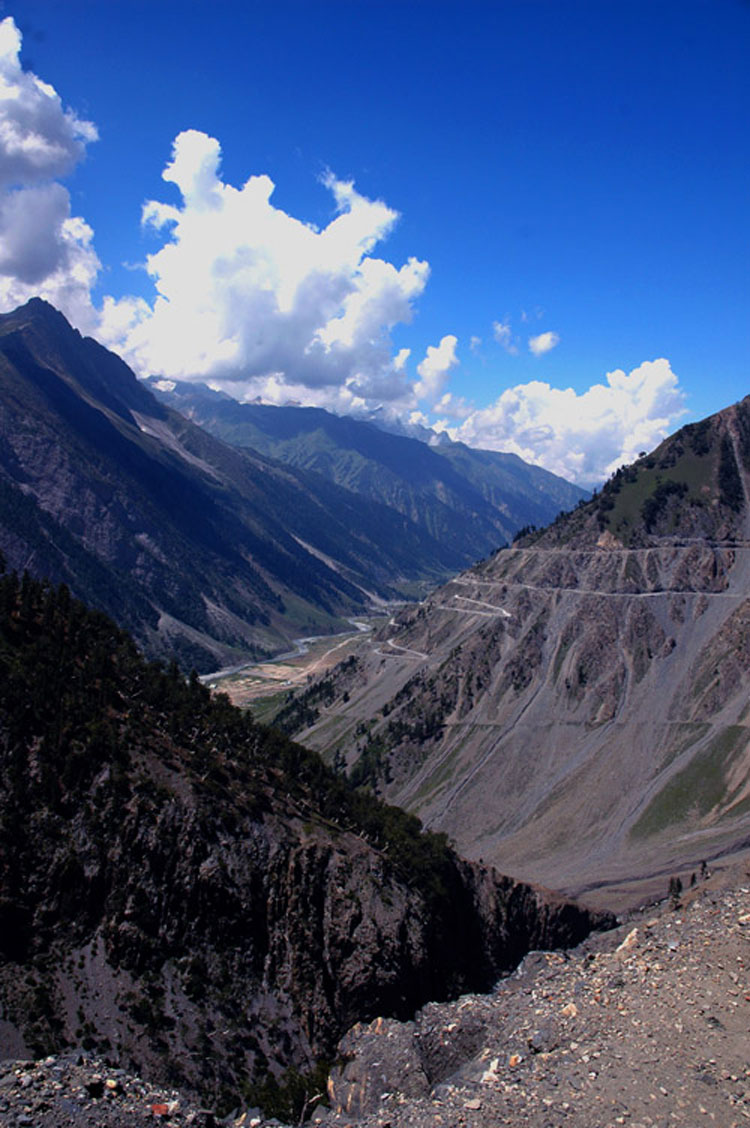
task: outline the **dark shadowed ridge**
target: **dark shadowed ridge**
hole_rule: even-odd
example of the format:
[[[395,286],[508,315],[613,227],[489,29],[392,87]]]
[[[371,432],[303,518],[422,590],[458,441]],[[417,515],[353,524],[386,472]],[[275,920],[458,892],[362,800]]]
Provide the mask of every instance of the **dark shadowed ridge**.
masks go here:
[[[0,578],[0,1013],[0,1056],[40,1056],[79,1045],[155,1080],[234,1108],[270,1070],[308,1069],[333,1053],[337,1040],[354,1021],[382,1013],[407,1018],[425,1001],[488,988],[530,948],[573,944],[608,919],[459,859],[442,836],[423,834],[417,819],[350,788],[313,754],[250,718],[178,671],[144,662],[129,637],[99,612],[89,612],[62,586],[57,588],[14,574]]]
[[[462,565],[462,554],[407,515],[373,498],[358,497],[325,478],[225,444],[158,401],[118,357],[71,328],[63,316],[43,300],[36,299],[0,319],[0,545],[14,568],[67,583],[76,594],[116,617],[152,655],[177,655],[182,665],[205,670],[287,649],[293,637],[344,630],[349,615],[439,581]]]

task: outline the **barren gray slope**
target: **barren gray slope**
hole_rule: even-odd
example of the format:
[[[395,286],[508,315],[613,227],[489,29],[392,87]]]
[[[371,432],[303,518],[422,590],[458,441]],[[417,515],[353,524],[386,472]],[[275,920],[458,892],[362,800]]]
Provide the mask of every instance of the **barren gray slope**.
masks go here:
[[[750,1120],[750,999],[747,972],[750,896],[747,885],[719,892],[709,885],[676,913],[664,905],[568,954],[534,953],[490,996],[467,996],[452,1004],[425,1007],[409,1024],[381,1020],[353,1029],[340,1045],[346,1063],[334,1069],[329,1087],[335,1111],[323,1123],[334,1128],[432,1128],[439,1124],[481,1128],[521,1124],[534,1128],[604,1128],[712,1124],[735,1128]]]
[[[747,400],[695,428],[685,430],[623,474],[594,502],[461,576],[400,617],[363,657],[359,668],[339,677],[340,695],[302,738],[320,748],[337,749],[390,799],[417,812],[429,826],[449,832],[463,853],[490,861],[506,871],[607,904],[626,904],[661,888],[672,870],[735,848],[750,837],[750,759],[746,710],[750,680],[750,551],[747,496],[748,406]]]

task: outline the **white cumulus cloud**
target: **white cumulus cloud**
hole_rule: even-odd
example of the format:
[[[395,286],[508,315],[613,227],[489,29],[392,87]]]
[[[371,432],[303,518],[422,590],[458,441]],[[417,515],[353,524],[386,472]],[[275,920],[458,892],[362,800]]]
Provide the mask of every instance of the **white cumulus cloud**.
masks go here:
[[[433,411],[436,413],[448,418],[458,420],[465,420],[474,413],[475,409],[474,405],[470,403],[463,397],[458,397],[450,392],[445,392],[434,406]],[[444,422],[437,430],[447,430],[446,426]]]
[[[267,175],[251,176],[240,189],[224,182],[221,175],[221,150],[217,139],[190,129],[178,135],[163,179],[175,184],[183,197],[180,207],[152,201],[144,206],[143,221],[163,236],[163,246],[147,259],[146,267],[158,294],[150,309],[131,307],[131,325],[121,345],[128,360],[140,371],[175,377],[213,379],[245,395],[278,396],[301,389],[339,406],[357,401],[414,398],[406,378],[407,349],[393,355],[391,332],[395,325],[411,320],[414,302],[424,290],[429,272],[428,264],[413,257],[399,267],[371,253],[391,231],[399,215],[383,202],[370,200],[329,172],[323,182],[334,198],[335,214],[321,231],[274,207],[271,200],[275,185]],[[109,308],[109,319],[119,315],[116,303]]]
[[[67,175],[84,156],[86,144],[97,139],[96,127],[64,107],[54,88],[20,65],[21,36],[11,16],[0,22],[0,308],[11,309],[38,294],[47,298],[81,326],[92,327],[95,320],[89,295],[101,266],[93,248],[93,232],[83,219],[71,215],[70,196],[56,178]]]
[[[552,350],[559,344],[560,338],[557,333],[548,331],[529,338],[528,346],[533,355],[540,356]]]
[[[154,297],[105,297],[97,310],[90,297],[100,269],[89,224],[72,214],[69,192],[59,181],[73,170],[98,132],[64,105],[53,87],[20,65],[21,36],[12,18],[0,21],[0,309],[10,309],[39,294],[57,306],[79,327],[121,353],[140,373],[212,380],[245,397],[264,396],[278,403],[294,397],[348,411],[383,402],[410,410],[417,405],[407,369],[408,349],[393,350],[391,336],[394,327],[409,321],[429,276],[429,264],[412,257],[398,266],[373,252],[395,226],[399,214],[381,200],[369,200],[352,183],[328,173],[322,181],[332,196],[331,221],[320,230],[273,206],[274,184],[267,175],[252,176],[239,188],[222,180],[220,142],[196,129],[179,133],[162,178],[179,189],[180,204],[151,200],[143,207],[142,222],[162,243],[144,264],[154,286]]]
[[[414,388],[417,398],[434,402],[439,395],[448,377],[449,371],[459,363],[456,353],[457,339],[455,335],[444,335],[438,346],[427,346],[425,358],[417,365],[417,372],[420,378]]]
[[[274,184],[267,175],[252,175],[238,188],[222,179],[220,142],[196,129],[179,133],[162,177],[179,191],[179,204],[151,200],[143,207],[142,222],[160,242],[144,265],[153,284],[153,297],[105,297],[97,310],[90,297],[100,270],[90,226],[72,212],[69,191],[59,182],[84,158],[87,145],[97,139],[96,127],[65,107],[54,88],[20,65],[21,36],[11,17],[0,20],[0,309],[9,310],[37,294],[50,300],[76,325],[121,353],[142,374],[202,379],[244,398],[321,404],[339,412],[394,414],[407,419],[421,401],[445,416],[437,426],[471,445],[508,451],[590,486],[665,436],[683,411],[684,397],[666,359],[645,363],[628,374],[619,370],[581,394],[537,381],[506,390],[493,405],[478,409],[446,388],[451,372],[458,365],[456,336],[448,335],[426,350],[413,384],[408,372],[409,348],[395,349],[391,338],[395,327],[409,322],[429,277],[429,264],[414,257],[398,265],[375,253],[400,218],[393,208],[358,192],[353,182],[327,173],[322,182],[331,195],[331,220],[319,229],[273,205]],[[494,339],[509,352],[517,351],[519,342],[507,318],[493,324]],[[540,357],[560,344],[558,333],[544,332],[527,338],[530,352]],[[469,349],[478,350],[482,341],[472,336]]]
[[[579,395],[571,388],[557,389],[544,382],[536,381],[508,389],[490,406],[473,411],[459,427],[450,427],[445,420],[439,426],[454,438],[476,447],[510,452],[587,487],[597,486],[619,466],[635,459],[641,450],[652,448],[667,435],[684,412],[684,395],[667,359],[657,359],[640,365],[629,373],[619,370],[607,374],[606,383],[596,384]]]
[[[27,185],[57,178],[68,174],[83,157],[86,143],[97,139],[97,130],[92,123],[80,120],[71,110],[65,110],[54,88],[30,72],[23,70],[20,61],[21,35],[11,16],[0,22],[0,187]]]

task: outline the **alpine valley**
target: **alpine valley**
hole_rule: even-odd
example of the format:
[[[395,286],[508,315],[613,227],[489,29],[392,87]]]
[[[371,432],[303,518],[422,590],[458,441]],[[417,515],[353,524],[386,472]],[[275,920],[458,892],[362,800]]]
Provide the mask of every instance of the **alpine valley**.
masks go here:
[[[38,298],[13,313],[0,316],[0,546],[11,567],[68,584],[74,593],[127,627],[150,656],[176,656],[184,668],[208,669],[285,650],[295,636],[332,633],[348,627],[347,618],[377,604],[422,592],[493,549],[525,523],[548,520],[582,493],[560,479],[514,460],[504,477],[508,501],[499,489],[497,470],[488,497],[475,485],[476,462],[463,474],[424,443],[316,412],[312,417],[327,434],[344,432],[351,448],[367,449],[367,466],[381,465],[384,482],[411,477],[432,499],[422,520],[418,492],[406,501],[378,485],[368,490],[303,466],[300,458],[278,462],[279,446],[235,449],[158,401],[117,356],[72,329],[62,315]],[[282,431],[290,426],[283,408],[269,411]]]
[[[383,431],[386,421],[363,421],[314,408],[243,403],[200,384],[152,379],[147,382],[157,397],[224,441],[321,476],[344,487],[365,501],[384,503],[411,521],[436,543],[434,567],[441,562],[452,563],[454,572],[489,554],[501,544],[511,541],[520,527],[545,525],[561,510],[569,509],[587,494],[570,483],[511,454],[473,449],[423,428],[411,428],[429,441],[417,441],[408,435]]]
[[[277,720],[390,800],[418,813],[427,826],[447,832],[466,856],[488,860],[504,871],[610,906],[629,906],[664,891],[671,873],[689,874],[703,862],[750,844],[750,758],[748,715],[750,684],[750,398],[699,423],[688,425],[630,466],[621,468],[594,498],[454,578],[427,599],[400,612],[359,654],[289,704]]]
[[[14,1128],[48,1127],[134,1124],[120,1100],[149,1086],[176,1086],[239,1125],[263,1120],[231,1109],[260,1104],[298,1123],[332,1065],[329,1092],[344,1118],[371,1099],[378,1126],[392,1123],[382,1095],[386,1074],[417,1097],[454,1076],[487,1042],[487,1003],[465,998],[443,1012],[421,1006],[491,989],[532,950],[576,945],[620,910],[666,892],[667,880],[750,844],[750,785],[747,708],[750,681],[750,399],[681,431],[616,475],[594,497],[506,456],[405,436],[310,409],[237,405],[203,387],[141,383],[119,358],[77,332],[49,305],[37,298],[0,321],[0,1058],[44,1058],[39,1070],[4,1070],[0,1109]],[[271,730],[204,685],[196,671],[279,652],[299,633],[332,634],[375,605],[390,623],[356,644],[346,661],[286,700]],[[530,987],[523,970],[514,977],[520,1029],[533,1022],[528,1000],[545,1000],[566,1023],[626,983],[622,975],[598,978],[593,948],[581,965],[597,987]],[[530,1025],[519,1050],[482,1051],[480,1084],[494,1084],[507,1060],[508,1092],[519,1094],[517,1066],[580,1043]],[[117,1076],[88,1078],[89,1109],[73,1105],[54,1076],[87,1074],[81,1051],[95,1052]],[[209,1128],[214,1112],[182,1114],[177,1100],[140,1109],[142,1116]],[[393,1050],[384,1067],[379,1044],[360,1063],[358,1044],[383,1034]],[[542,1125],[569,1067],[554,1060]],[[635,959],[636,929],[616,948],[616,960]],[[640,1089],[639,1061],[623,1065]],[[693,931],[697,952],[705,948],[703,925]]]
[[[273,1106],[291,1088],[311,1093],[349,1026],[383,1013],[407,1019],[426,1002],[490,987],[531,949],[571,945],[614,919],[460,858],[444,836],[423,833],[419,820],[337,776],[317,754],[262,726],[182,668],[280,649],[300,630],[336,631],[346,617],[451,570],[456,551],[403,513],[315,474],[224,443],[157,400],[117,357],[77,333],[52,306],[37,299],[0,319],[0,1032],[0,1057],[43,1057],[73,1048],[97,1053],[225,1111],[246,1100]],[[159,662],[147,662],[124,627]],[[408,439],[405,450],[431,453],[420,441]]]

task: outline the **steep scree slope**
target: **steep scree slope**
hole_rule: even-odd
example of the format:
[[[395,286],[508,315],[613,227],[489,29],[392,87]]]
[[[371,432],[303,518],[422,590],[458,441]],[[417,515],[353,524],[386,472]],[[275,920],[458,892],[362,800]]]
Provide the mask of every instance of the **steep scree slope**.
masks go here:
[[[638,463],[618,471],[597,497],[453,580],[420,605],[397,615],[385,632],[328,682],[325,707],[315,685],[279,719],[311,744],[345,760],[355,777],[373,782],[380,793],[420,814],[428,826],[448,832],[466,855],[486,859],[517,876],[610,902],[615,895],[623,905],[662,889],[673,868],[730,850],[750,838],[750,755],[747,706],[750,687],[750,476],[750,398],[701,423],[687,426]]]
[[[333,1070],[330,1083],[333,1111],[323,1122],[326,1128],[433,1128],[438,1124],[483,1128],[522,1124],[534,1128],[614,1128],[627,1124],[644,1128],[712,1123],[727,1128],[740,1128],[750,1117],[750,1001],[747,960],[750,900],[746,859],[736,887],[718,890],[710,878],[675,912],[663,904],[566,954],[534,953],[489,996],[468,996],[451,1003],[428,1006],[408,1024],[381,1019],[353,1029],[341,1043],[342,1065]]]

